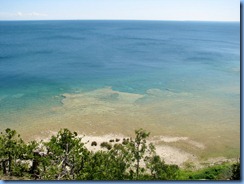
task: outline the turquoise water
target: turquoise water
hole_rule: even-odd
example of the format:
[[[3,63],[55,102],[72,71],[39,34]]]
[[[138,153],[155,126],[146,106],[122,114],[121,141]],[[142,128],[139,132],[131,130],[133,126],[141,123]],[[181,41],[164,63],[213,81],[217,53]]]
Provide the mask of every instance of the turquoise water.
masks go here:
[[[180,97],[181,103],[166,104],[172,109],[161,109],[172,113],[176,108],[180,112],[187,107],[187,103],[201,105],[203,101],[212,100],[213,104],[203,107],[213,113],[213,121],[222,114],[228,116],[226,123],[234,124],[238,133],[240,104],[240,23],[216,22],[181,22],[159,21],[15,21],[1,21],[0,26],[0,124],[5,126],[13,126],[19,123],[24,124],[19,118],[23,116],[38,118],[52,114],[49,109],[53,107],[62,106],[63,93],[78,94],[104,88],[111,87],[113,91],[144,95],[148,95],[148,90],[154,89],[175,94],[192,94],[186,98],[186,102],[184,106],[184,97]],[[145,98],[137,99],[137,104],[154,104],[155,98]],[[187,113],[199,124],[206,118],[192,113],[190,108]],[[169,96],[161,94],[160,98],[164,100],[170,100]],[[211,110],[215,104],[221,111],[216,112]],[[158,116],[157,111],[147,112]],[[171,123],[170,118],[166,122]],[[171,96],[173,100],[178,99]],[[157,120],[149,119],[153,122]]]

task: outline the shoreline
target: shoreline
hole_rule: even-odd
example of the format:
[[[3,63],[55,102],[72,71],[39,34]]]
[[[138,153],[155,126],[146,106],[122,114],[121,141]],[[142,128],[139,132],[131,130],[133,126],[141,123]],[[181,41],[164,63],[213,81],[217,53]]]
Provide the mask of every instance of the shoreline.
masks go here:
[[[167,145],[167,143],[179,143],[186,142],[190,145],[200,150],[206,149],[203,144],[190,139],[186,137],[154,136],[147,139],[147,144],[153,143],[156,149],[156,154],[163,158],[166,164],[173,164],[177,165],[181,168],[187,168],[190,164],[191,168],[193,168],[197,170],[205,167],[226,162],[234,163],[238,158],[215,157],[210,157],[206,159],[202,159],[197,155],[193,153],[178,148],[174,146]],[[85,145],[84,146],[90,151],[96,152],[99,151],[108,150],[105,148],[101,148],[100,145],[103,142],[107,142],[113,145],[117,143],[122,143],[123,139],[127,139],[131,137],[121,134],[108,134],[97,136],[92,135],[78,134],[78,136]],[[52,135],[56,135],[58,133],[54,131],[49,131],[49,136],[44,137],[40,136],[35,136],[35,140],[38,142],[42,141],[46,142],[50,139]],[[90,144],[95,141],[97,144],[95,147]]]
[[[239,149],[239,137],[240,133],[239,126],[239,110],[232,107],[227,102],[220,99],[210,98],[210,96],[201,94],[179,93],[165,90],[155,89],[149,89],[146,94],[127,93],[114,90],[110,87],[106,87],[86,92],[68,93],[62,93],[62,99],[55,99],[60,100],[60,104],[56,106],[45,107],[38,109],[28,109],[25,111],[20,111],[9,119],[3,119],[3,128],[12,128],[17,130],[26,137],[31,137],[35,135],[39,135],[41,131],[46,131],[48,130],[57,131],[61,128],[67,128],[73,131],[84,132],[87,134],[100,135],[104,135],[112,132],[117,134],[122,133],[127,136],[133,135],[135,129],[142,128],[152,133],[151,135],[188,137],[192,140],[191,144],[196,144],[193,140],[203,143],[199,147],[207,146],[213,152],[221,153],[227,148],[233,151],[233,149]],[[174,142],[167,142],[170,144]]]
[[[239,157],[239,126],[235,122],[239,121],[239,117],[234,115],[239,112],[234,109],[226,113],[225,101],[220,101],[220,99],[206,98],[210,96],[204,96],[187,93],[179,93],[167,90],[162,90],[154,88],[148,90],[144,95],[140,94],[123,92],[114,90],[110,87],[105,87],[90,91],[73,93],[62,93],[59,105],[41,109],[34,109],[35,114],[31,109],[18,115],[13,116],[18,123],[14,127],[7,123],[5,128],[9,128],[17,130],[23,136],[24,140],[32,140],[38,136],[42,138],[50,137],[52,133],[58,132],[62,128],[67,128],[78,133],[87,135],[84,139],[103,141],[117,137],[122,138],[134,135],[134,130],[141,128],[151,132],[150,141],[153,141],[158,148],[158,154],[165,158],[166,163],[176,163],[182,165],[184,161],[195,162],[210,158],[214,158],[225,157],[229,159]],[[114,137],[110,137],[112,132]],[[89,149],[95,149],[94,147]]]

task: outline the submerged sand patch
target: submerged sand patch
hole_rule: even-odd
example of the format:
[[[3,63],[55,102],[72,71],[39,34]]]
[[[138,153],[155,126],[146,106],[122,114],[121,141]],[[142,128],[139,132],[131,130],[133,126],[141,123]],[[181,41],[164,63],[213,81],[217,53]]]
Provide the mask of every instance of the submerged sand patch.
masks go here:
[[[111,87],[108,87],[88,92],[77,94],[63,94],[64,99],[62,100],[62,104],[63,104],[62,108],[66,110],[79,110],[79,113],[85,115],[92,113],[94,114],[98,114],[110,112],[114,112],[118,110],[118,108],[135,108],[135,101],[143,97],[143,95],[130,93],[119,92],[117,91],[113,91]]]
[[[238,157],[240,148],[240,128],[239,124],[240,120],[240,110],[234,106],[231,101],[220,98],[213,97],[205,94],[182,92],[178,93],[171,89],[160,90],[160,89],[148,89],[145,94],[138,94],[115,91],[111,87],[107,87],[91,91],[76,93],[66,93],[62,94],[61,104],[35,112],[30,109],[22,114],[17,114],[12,119],[17,122],[12,128],[16,129],[26,140],[30,140],[37,135],[48,130],[57,132],[61,128],[66,128],[84,134],[94,136],[101,136],[111,134],[117,135],[122,134],[129,137],[134,135],[134,130],[141,128],[151,132],[151,137],[158,136],[158,141],[161,141],[160,145],[173,146],[171,143],[184,144],[184,147],[179,147],[186,152],[190,151],[189,147],[201,151],[197,151],[198,156],[205,157],[211,156]],[[7,123],[6,127],[10,126]]]
[[[190,140],[189,137],[180,137],[164,136],[154,136],[153,139],[155,143],[162,142],[169,143],[182,141],[187,143],[200,149],[205,149],[205,148],[204,144],[201,143],[196,141]]]

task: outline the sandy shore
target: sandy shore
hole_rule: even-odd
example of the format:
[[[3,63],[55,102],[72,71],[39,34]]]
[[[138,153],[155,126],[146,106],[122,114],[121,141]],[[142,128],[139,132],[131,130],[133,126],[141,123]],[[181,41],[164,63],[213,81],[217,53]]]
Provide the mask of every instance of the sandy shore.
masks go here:
[[[141,128],[151,133],[149,138],[153,141],[160,151],[168,150],[161,154],[166,160],[175,160],[181,155],[185,155],[179,160],[195,160],[196,156],[207,159],[213,157],[222,157],[234,158],[239,157],[240,143],[240,123],[239,109],[233,108],[228,101],[222,101],[222,99],[214,98],[204,94],[197,94],[182,92],[176,92],[172,90],[152,89],[148,89],[144,94],[130,93],[117,91],[109,87],[102,88],[90,91],[79,91],[72,93],[64,93],[60,96],[52,97],[60,103],[46,107],[39,107],[35,110],[29,109],[18,114],[10,115],[11,119],[7,121],[2,120],[1,128],[11,128],[16,130],[24,140],[31,141],[37,136],[45,137],[49,136],[48,132],[53,131],[58,132],[62,127],[88,136],[94,136],[89,139],[100,140],[95,136],[104,137],[105,142],[106,137],[112,133],[119,138],[126,136],[134,136],[134,130]],[[169,151],[174,153],[168,155]]]
[[[240,136],[239,121],[238,110],[234,109],[231,111],[226,110],[225,103],[216,99],[209,99],[209,96],[200,97],[189,93],[179,93],[168,90],[150,89],[144,94],[127,93],[113,90],[111,87],[107,87],[87,92],[67,93],[62,94],[61,103],[56,106],[52,106],[51,109],[46,108],[37,116],[33,115],[32,111],[25,112],[23,116],[15,116],[19,122],[14,128],[22,135],[24,140],[43,139],[49,138],[62,128],[67,128],[72,131],[76,131],[80,135],[85,135],[82,142],[87,142],[85,146],[92,151],[96,151],[101,150],[100,143],[107,142],[112,139],[118,139],[120,144],[125,137],[134,136],[134,130],[141,128],[151,133],[147,143],[151,142],[155,145],[157,154],[161,156],[167,164],[176,164],[182,167],[189,165],[193,165],[197,167],[211,163],[226,161],[225,157],[234,158],[239,157]],[[97,146],[90,146],[93,141],[97,142]],[[5,128],[9,127],[8,123]]]
[[[210,158],[206,160],[202,160],[192,153],[183,150],[173,146],[169,146],[168,143],[187,143],[191,147],[195,147],[195,149],[204,150],[205,146],[201,143],[191,140],[187,137],[180,137],[160,136],[153,136],[147,140],[147,144],[152,143],[155,145],[157,155],[164,159],[166,164],[175,164],[182,168],[185,168],[187,164],[191,164],[196,170],[205,166],[228,161],[233,162],[237,160],[233,159],[228,159],[224,157]],[[79,134],[78,137],[82,138],[82,142],[85,143],[85,147],[89,150],[95,152],[101,150],[106,150],[106,148],[101,148],[100,144],[103,142],[108,142],[112,145],[118,143],[122,143],[123,139],[131,138],[122,134],[108,134],[100,136],[88,135],[83,135]],[[48,141],[52,135],[56,135],[58,132],[49,131],[49,137],[39,137],[34,138],[38,141]],[[95,141],[98,144],[95,146],[90,144]]]
[[[147,141],[148,145],[149,143],[153,143],[155,145],[156,149],[156,153],[162,157],[167,164],[176,164],[182,167],[184,163],[188,161],[196,161],[197,157],[191,154],[179,149],[170,146],[159,144],[158,143],[160,138],[160,141],[172,141],[176,142],[181,140],[183,138],[181,137],[166,137],[162,138],[158,137],[153,137]],[[114,140],[114,142],[110,142],[112,145],[116,143],[122,143],[124,137],[125,138],[129,138],[122,135],[121,135],[107,134],[109,135],[99,136],[85,136],[82,140],[89,143],[86,144],[87,149],[94,151],[102,150],[101,149],[100,144],[103,142],[109,142],[110,140]],[[91,146],[91,142],[93,142],[93,141],[97,142],[97,146]],[[116,142],[116,139],[120,141]]]

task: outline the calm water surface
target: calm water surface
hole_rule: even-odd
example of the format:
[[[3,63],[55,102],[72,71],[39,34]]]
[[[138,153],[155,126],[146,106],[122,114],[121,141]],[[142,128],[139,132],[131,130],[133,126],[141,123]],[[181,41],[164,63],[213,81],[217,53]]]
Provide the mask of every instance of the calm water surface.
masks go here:
[[[237,155],[239,150],[240,136],[240,29],[239,23],[201,22],[133,21],[31,21],[5,22],[1,21],[0,26],[0,123],[1,129],[8,127],[14,128],[27,135],[34,135],[47,130],[55,130],[65,126],[83,132],[101,134],[112,132],[117,132],[129,134],[139,127],[144,127],[156,135],[164,135],[186,136],[198,141],[202,142],[214,152],[221,153],[224,149],[228,156]]]

